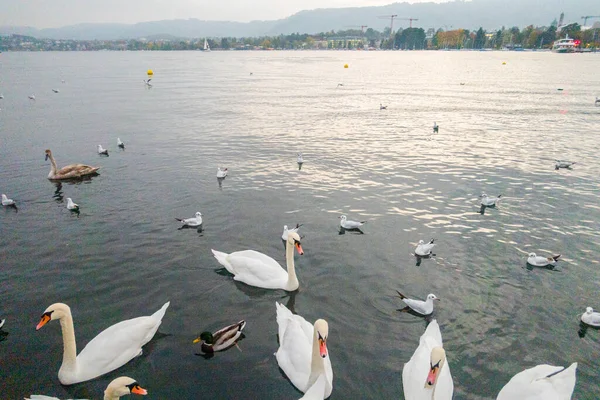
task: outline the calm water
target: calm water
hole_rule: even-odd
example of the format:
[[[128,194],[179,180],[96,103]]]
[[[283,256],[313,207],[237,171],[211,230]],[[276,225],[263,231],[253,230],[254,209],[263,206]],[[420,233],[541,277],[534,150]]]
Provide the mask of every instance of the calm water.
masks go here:
[[[302,396],[282,374],[273,355],[278,348],[275,301],[283,302],[310,321],[325,317],[330,325],[329,347],[335,376],[332,399],[403,399],[401,370],[416,348],[427,321],[396,310],[402,306],[394,291],[421,298],[432,292],[442,299],[433,314],[440,324],[455,387],[455,399],[492,399],[514,374],[540,363],[566,366],[579,362],[574,399],[599,399],[599,330],[580,331],[579,317],[587,305],[599,309],[600,167],[598,156],[600,109],[593,104],[600,91],[600,55],[486,52],[310,52],[100,53],[2,53],[0,59],[0,191],[19,202],[19,210],[0,210],[0,317],[8,319],[0,349],[0,377],[3,399],[17,399],[35,392],[66,398],[99,398],[108,382],[121,374],[134,377],[151,392],[147,399],[297,399]],[[89,382],[63,388],[56,378],[63,354],[59,323],[53,322],[36,333],[35,326],[46,306],[59,301],[71,305],[79,350],[102,330],[118,321],[152,313],[168,300],[172,301],[158,333],[139,357],[118,370]],[[301,222],[305,255],[295,258],[301,289],[293,294],[247,287],[220,273],[210,248],[228,252],[250,248],[269,254],[284,264],[281,227]],[[192,341],[200,331],[217,329],[241,319],[247,320],[246,337],[239,346],[205,360]],[[44,149],[51,148],[60,166],[77,162],[101,166],[100,175],[87,182],[57,186],[46,179],[50,162],[44,162]],[[525,268],[531,250],[541,255],[564,254],[555,270]],[[436,256],[417,265],[412,252],[418,239],[436,238]],[[344,212],[351,219],[368,220],[364,235],[338,233],[338,216]],[[192,217],[197,210],[204,214],[204,231],[179,230],[175,217]],[[478,196],[482,191],[505,198],[499,207],[480,214]],[[553,170],[554,158],[578,161],[573,170]],[[218,164],[229,168],[230,176],[219,186],[215,175]],[[78,218],[64,207],[69,196],[83,208]],[[142,81],[148,68],[154,69],[153,89],[146,89]],[[107,159],[96,155],[97,143],[112,151]],[[299,171],[295,161],[298,150],[304,153],[305,166]],[[126,151],[116,151],[117,136],[127,144]],[[434,120],[440,125],[439,135],[430,134]]]

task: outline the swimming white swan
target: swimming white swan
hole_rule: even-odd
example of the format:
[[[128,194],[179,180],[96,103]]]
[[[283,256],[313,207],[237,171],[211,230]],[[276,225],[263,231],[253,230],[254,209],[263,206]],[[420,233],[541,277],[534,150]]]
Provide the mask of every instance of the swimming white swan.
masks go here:
[[[228,174],[228,169],[226,168],[222,169],[219,167],[218,166],[217,174],[217,178],[225,178]]]
[[[125,147],[124,143],[122,142],[120,138],[117,138],[117,144],[119,148],[124,149]]]
[[[141,387],[134,379],[124,376],[112,380],[104,392],[104,400],[117,400],[121,397],[130,394],[147,395],[147,390]],[[31,395],[30,398],[26,398],[25,400],[59,400],[59,398],[42,395]]]
[[[409,361],[404,365],[402,375],[402,380],[404,391],[405,400],[451,400],[453,395],[453,383],[449,365],[447,361],[443,346],[441,333],[437,321],[434,319],[427,327],[424,333],[420,338],[419,345]]]
[[[576,383],[576,375],[577,363],[573,363],[567,368],[548,365],[547,364],[539,365],[521,372],[512,377],[510,381],[502,388],[497,397],[497,400],[512,400],[516,399],[539,400],[570,400]]]
[[[555,256],[550,257],[546,257],[538,256],[534,253],[533,252],[528,255],[527,263],[534,266],[543,267],[551,265],[554,266],[558,260],[561,255],[560,254]]]
[[[1,195],[2,201],[1,200],[2,206],[14,206],[15,204],[14,200],[10,199],[4,194]]]
[[[496,205],[501,199],[501,195],[499,195],[495,198],[490,198],[486,193],[482,193],[480,197],[481,197],[481,204],[488,207],[492,207]]]
[[[279,366],[297,389],[306,394],[317,383],[318,377],[325,375],[325,386],[324,395],[318,399],[328,398],[332,391],[333,374],[329,352],[327,348],[328,332],[328,323],[322,319],[316,320],[313,326],[301,316],[292,314],[285,306],[276,302],[279,343],[279,347],[275,355]]]
[[[94,167],[82,164],[72,164],[64,167],[59,170],[57,169],[57,165],[51,151],[48,148],[45,152],[45,160],[50,159],[51,163],[51,168],[47,179],[54,180],[59,180],[79,178],[87,175],[91,175],[96,173],[99,167]]]
[[[434,239],[431,239],[428,243],[424,243],[424,241],[423,240],[419,240],[418,244],[415,250],[415,254],[419,256],[427,256],[431,255],[433,247],[435,246]]]
[[[185,219],[177,218],[176,219],[176,220],[181,222],[183,227],[184,226],[197,227],[201,225],[203,221],[202,220],[202,216],[201,212],[196,212],[195,217]]]
[[[74,203],[71,198],[67,198],[67,209],[75,211],[80,209],[79,208],[78,204]]]
[[[142,347],[151,340],[159,327],[170,303],[168,302],[151,316],[144,316],[123,321],[109,327],[100,333],[86,345],[82,351],[77,355],[73,320],[70,309],[66,304],[60,303],[53,304],[46,309],[35,329],[38,330],[51,320],[60,320],[64,347],[62,364],[58,373],[59,382],[64,385],[69,385],[89,380],[119,368],[135,357],[142,354]]]
[[[358,222],[358,221],[347,220],[347,219],[346,215],[343,215],[339,217],[341,221],[340,222],[340,226],[345,229],[356,229],[358,228],[367,222],[368,221],[362,221]]]
[[[597,327],[600,327],[600,313],[594,311],[592,307],[588,307],[587,306],[585,314],[584,312],[581,317],[581,321],[586,324]]]
[[[397,292],[402,300],[407,306],[409,308],[418,313],[422,315],[428,315],[433,312],[434,308],[433,300],[441,300],[434,294],[428,294],[426,301],[417,300],[408,298],[398,291]]]
[[[289,233],[291,232],[298,233],[298,229],[303,225],[301,224],[296,224],[296,227],[289,230],[287,225],[284,225],[282,236],[281,235],[282,240],[287,241]]]
[[[286,254],[287,272],[281,267],[279,263],[272,258],[262,253],[252,250],[239,251],[228,254],[213,250],[212,251],[218,262],[234,275],[234,280],[242,282],[252,286],[270,289],[282,289],[288,291],[293,291],[299,288],[299,282],[296,275],[294,261],[294,246],[301,256],[303,253],[298,233],[289,233],[286,243]]]

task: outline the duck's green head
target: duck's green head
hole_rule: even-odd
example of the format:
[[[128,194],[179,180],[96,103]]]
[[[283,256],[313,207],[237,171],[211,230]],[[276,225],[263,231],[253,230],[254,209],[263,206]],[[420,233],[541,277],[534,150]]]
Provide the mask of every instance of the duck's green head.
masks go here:
[[[193,344],[197,343],[201,341],[203,341],[207,344],[213,344],[214,342],[213,336],[211,332],[205,331],[200,334],[200,336],[195,339],[194,338]]]

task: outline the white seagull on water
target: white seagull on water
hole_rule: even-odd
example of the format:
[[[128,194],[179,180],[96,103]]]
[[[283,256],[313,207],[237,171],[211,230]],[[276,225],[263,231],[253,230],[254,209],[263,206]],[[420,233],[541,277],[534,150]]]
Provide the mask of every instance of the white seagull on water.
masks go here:
[[[119,148],[124,149],[125,149],[125,145],[124,144],[119,137],[118,139],[117,137],[117,144]]]
[[[570,167],[576,163],[576,162],[565,161],[561,160],[555,160],[555,169],[557,170],[561,168],[572,168]]]
[[[2,206],[14,206],[15,204],[14,200],[7,198],[8,197],[4,194],[1,195],[2,199]]]
[[[427,243],[426,244],[423,240],[419,240],[418,244],[415,250],[415,254],[419,256],[427,256],[431,255],[432,250],[435,245],[434,243],[434,239],[432,239]]]
[[[79,209],[79,208],[78,204],[74,203],[71,198],[67,198],[67,209],[68,209],[72,211],[78,211]]]
[[[361,222],[348,220],[347,219],[346,215],[343,215],[339,217],[341,219],[340,224],[341,227],[345,229],[356,229],[360,227],[368,221],[359,221]]]
[[[191,218],[184,219],[176,218],[176,220],[181,222],[183,227],[184,226],[197,227],[201,225],[202,223],[202,216],[201,212],[196,212],[195,217]]]
[[[560,254],[555,256],[550,257],[546,257],[538,256],[534,253],[533,252],[528,255],[527,263],[534,266],[543,267],[551,265],[552,266],[556,265],[556,263],[561,255]]]
[[[401,311],[405,311],[409,308],[421,315],[430,315],[434,310],[433,300],[441,301],[435,294],[428,294],[426,301],[417,300],[408,298],[398,291],[397,292],[402,300],[408,307]]]
[[[284,225],[283,232],[281,238],[285,241],[287,241],[289,232],[298,233],[298,229],[303,225],[301,224],[296,224],[296,227],[289,230],[287,225]]]
[[[31,95],[29,95],[28,98],[32,100],[36,100],[35,95],[33,94]]]
[[[487,193],[482,193],[480,197],[481,197],[481,204],[488,207],[492,207],[498,204],[498,203],[501,199],[501,195],[496,196],[498,197],[492,198],[488,197]]]
[[[218,166],[217,174],[217,178],[225,178],[228,174],[228,169],[226,168],[222,169],[219,167]]]
[[[594,326],[596,327],[600,327],[600,313],[594,311],[592,307],[586,307],[586,312],[582,314],[581,319],[582,322],[588,325]]]
[[[98,154],[103,155],[104,155],[108,156],[109,154],[108,155],[108,150],[103,148],[100,144],[96,147],[98,148]]]

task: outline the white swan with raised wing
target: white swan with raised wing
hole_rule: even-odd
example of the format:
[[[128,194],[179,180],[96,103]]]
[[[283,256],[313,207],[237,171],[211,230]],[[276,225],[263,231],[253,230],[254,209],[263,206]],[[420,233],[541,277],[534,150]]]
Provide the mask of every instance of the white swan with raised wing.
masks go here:
[[[262,253],[252,250],[239,251],[229,254],[217,251],[213,249],[212,251],[217,261],[227,269],[230,273],[234,275],[234,280],[242,282],[252,286],[270,289],[283,289],[287,291],[293,291],[299,288],[299,283],[295,272],[294,257],[294,246],[301,256],[303,252],[300,241],[300,236],[294,232],[289,232],[286,244],[286,250],[287,272],[281,267],[279,263],[272,258]]]
[[[155,334],[170,303],[168,302],[151,316],[144,316],[123,321],[109,327],[99,334],[87,344],[77,356],[73,319],[69,306],[63,303],[54,303],[46,309],[36,329],[38,330],[51,320],[59,320],[61,325],[64,347],[62,364],[58,373],[59,381],[64,385],[69,385],[89,380],[119,368],[135,357],[142,354],[142,346],[149,342]]]
[[[315,321],[314,326],[299,315],[295,315],[283,305],[276,302],[279,340],[279,347],[275,355],[279,366],[296,388],[304,393],[317,391],[317,389],[311,390],[315,385],[319,385],[319,376],[325,375],[325,390],[322,399],[328,398],[332,391],[333,372],[329,352],[327,348],[328,332],[328,323],[322,319]]]

